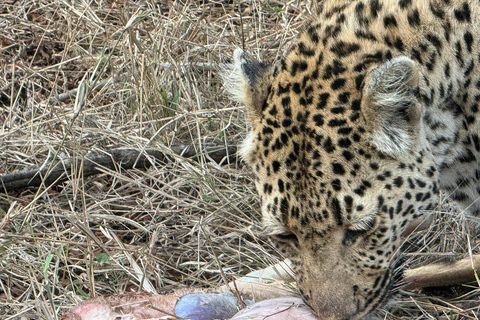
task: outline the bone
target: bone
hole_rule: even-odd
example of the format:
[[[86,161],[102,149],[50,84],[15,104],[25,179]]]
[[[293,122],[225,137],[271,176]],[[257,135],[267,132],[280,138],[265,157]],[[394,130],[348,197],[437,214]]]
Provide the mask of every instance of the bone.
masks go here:
[[[415,289],[429,287],[449,286],[459,284],[464,284],[475,281],[479,282],[477,276],[480,269],[480,255],[474,255],[454,262],[446,263],[436,263],[404,271],[404,279],[407,284],[405,288],[408,289]]]

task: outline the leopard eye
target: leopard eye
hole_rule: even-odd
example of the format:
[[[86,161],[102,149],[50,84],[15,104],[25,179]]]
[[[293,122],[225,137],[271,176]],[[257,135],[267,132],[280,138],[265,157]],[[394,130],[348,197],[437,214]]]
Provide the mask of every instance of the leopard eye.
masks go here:
[[[342,243],[344,245],[351,245],[356,242],[359,237],[365,237],[373,233],[376,229],[378,220],[376,215],[357,223],[352,225],[350,228],[346,230]]]
[[[280,242],[289,243],[293,242],[298,243],[298,239],[296,235],[292,232],[286,232],[284,233],[271,235],[270,237],[275,240]]]
[[[351,245],[356,242],[357,239],[361,236],[366,234],[368,232],[364,230],[353,230],[347,229],[345,233],[344,237],[342,241],[342,244],[346,246],[349,245]]]

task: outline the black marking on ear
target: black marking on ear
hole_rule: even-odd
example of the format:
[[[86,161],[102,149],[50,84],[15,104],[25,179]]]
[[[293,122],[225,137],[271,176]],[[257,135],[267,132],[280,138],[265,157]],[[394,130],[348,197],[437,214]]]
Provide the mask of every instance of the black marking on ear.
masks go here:
[[[250,86],[254,86],[259,75],[263,74],[263,72],[266,68],[267,67],[265,63],[254,61],[250,61],[246,62],[241,64],[241,65],[243,73],[247,76]]]

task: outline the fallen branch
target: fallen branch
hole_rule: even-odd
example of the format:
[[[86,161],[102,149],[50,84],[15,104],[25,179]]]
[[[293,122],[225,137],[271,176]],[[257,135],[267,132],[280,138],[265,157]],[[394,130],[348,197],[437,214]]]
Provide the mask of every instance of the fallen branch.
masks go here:
[[[149,168],[152,164],[152,158],[162,162],[168,162],[170,158],[167,154],[157,150],[149,149],[143,152],[133,149],[118,149],[114,150],[101,152],[91,152],[84,157],[64,159],[45,165],[40,169],[26,170],[0,175],[0,192],[4,192],[29,187],[37,187],[43,184],[49,186],[67,180],[71,172],[72,168],[82,168],[82,175],[85,177],[103,172],[102,168],[114,170],[126,170],[134,168],[145,169]],[[203,148],[207,161],[210,159],[221,164],[226,160],[235,161],[236,147],[232,146],[228,147],[215,145],[216,146],[206,146]],[[193,145],[188,146],[180,145],[173,145],[169,148],[173,153],[183,157],[198,160],[199,156],[197,149]]]

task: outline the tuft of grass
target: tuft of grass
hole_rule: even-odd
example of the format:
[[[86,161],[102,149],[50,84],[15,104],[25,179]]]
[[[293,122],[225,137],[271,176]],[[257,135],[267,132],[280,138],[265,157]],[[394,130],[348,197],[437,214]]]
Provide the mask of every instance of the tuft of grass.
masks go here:
[[[51,161],[72,158],[83,159],[88,152],[123,147],[144,149],[155,148],[167,152],[173,143],[193,144],[198,147],[198,162],[173,155],[170,162],[152,161],[151,169],[122,171],[104,169],[102,174],[85,178],[79,166],[65,173],[69,179],[60,185],[0,194],[0,318],[57,319],[62,312],[86,298],[134,290],[162,293],[189,286],[214,287],[223,284],[222,273],[230,280],[248,272],[268,266],[282,258],[260,234],[259,207],[250,172],[237,162],[222,166],[209,162],[202,153],[202,146],[211,142],[226,146],[237,145],[246,133],[243,109],[231,103],[223,93],[217,71],[220,63],[228,62],[235,47],[244,47],[260,60],[273,60],[284,53],[312,11],[310,1],[275,1],[181,0],[175,1],[119,0],[93,1],[25,0],[7,0],[0,3],[0,174],[36,167],[48,166]],[[464,319],[475,319],[473,302],[478,300],[478,290],[462,286],[455,295],[435,292],[403,293],[387,319]],[[476,228],[467,221],[449,217],[451,213],[442,213],[435,227],[412,240],[417,248],[408,254],[411,266],[447,256],[466,254],[468,238],[473,251],[478,251]]]

